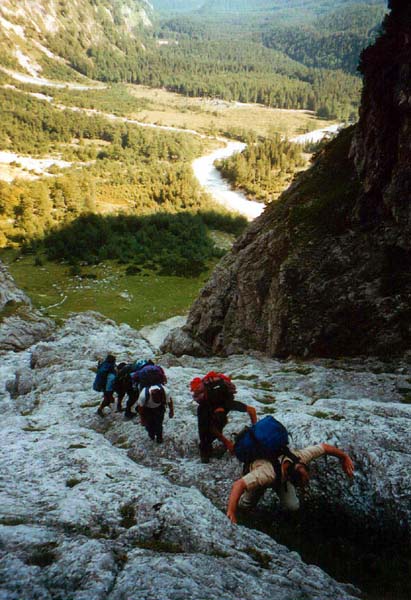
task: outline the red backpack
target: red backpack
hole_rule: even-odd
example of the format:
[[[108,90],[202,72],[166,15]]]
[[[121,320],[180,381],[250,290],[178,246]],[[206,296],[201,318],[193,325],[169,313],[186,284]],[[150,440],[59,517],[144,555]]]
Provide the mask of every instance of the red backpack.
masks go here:
[[[190,386],[192,392],[195,400],[199,403],[205,402],[209,403],[212,407],[221,407],[225,408],[225,404],[233,400],[236,393],[236,388],[229,377],[224,374],[211,371],[202,378],[196,378],[191,381]]]

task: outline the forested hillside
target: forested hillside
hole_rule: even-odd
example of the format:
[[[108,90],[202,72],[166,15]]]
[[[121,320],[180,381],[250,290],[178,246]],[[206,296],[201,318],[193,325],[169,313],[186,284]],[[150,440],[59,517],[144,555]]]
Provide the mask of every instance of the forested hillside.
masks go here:
[[[168,89],[189,96],[216,97],[231,101],[255,102],[274,107],[312,110],[322,117],[343,120],[356,120],[361,80],[355,74],[360,52],[372,39],[381,20],[384,4],[382,0],[346,6],[341,2],[249,2],[237,0],[203,3],[200,11],[194,2],[169,4],[160,1],[156,6],[171,13],[184,7],[190,12],[159,20],[146,1],[118,0],[77,0],[76,4],[65,0],[45,4],[45,0],[34,3],[26,2],[19,11],[15,0],[5,0],[0,9],[4,26],[0,35],[0,47],[4,56],[3,66],[45,76],[68,80],[85,76],[107,82],[129,82]]]
[[[289,20],[292,19],[301,20],[308,17],[323,15],[328,13],[340,7],[346,7],[355,4],[380,5],[382,4],[381,0],[334,0],[333,2],[329,0],[153,0],[152,4],[156,10],[160,10],[164,12],[187,12],[198,11],[205,15],[234,13],[250,15],[253,14],[270,14],[282,18],[286,16]]]
[[[274,21],[269,25],[262,26],[262,40],[265,46],[283,52],[291,58],[309,67],[313,67],[329,69],[341,69],[355,74],[357,69],[360,52],[372,42],[376,34],[384,13],[384,6],[354,5],[333,12],[307,25],[295,27],[279,27]]]
[[[156,55],[150,58],[150,74],[142,64],[140,71],[141,81],[150,85],[163,85],[172,90],[189,95],[206,95],[244,102],[255,102],[282,108],[303,108],[317,112],[321,117],[356,120],[360,83],[356,71],[361,51],[374,39],[383,16],[385,3],[381,1],[351,4],[322,2],[250,2],[235,0],[226,2],[209,0],[200,11],[165,17],[157,34],[161,45]]]
[[[101,254],[94,256],[86,242],[67,253],[70,244],[52,238],[58,254],[48,251],[50,257],[69,259],[70,252],[82,261],[104,259],[108,253],[124,261],[138,255],[143,263],[149,257],[140,251],[141,239],[123,232],[150,227],[154,237],[172,222],[150,222],[149,215],[160,212],[173,215],[184,210],[193,214],[210,208],[190,170],[190,161],[203,152],[205,143],[194,137],[163,131],[144,130],[130,123],[110,121],[102,115],[70,110],[51,102],[46,87],[40,100],[35,89],[22,85],[16,90],[10,76],[16,71],[40,77],[69,80],[136,83],[171,90],[187,96],[252,103],[284,109],[306,109],[325,119],[356,120],[361,81],[354,73],[359,52],[375,32],[382,15],[381,2],[359,3],[354,7],[342,7],[344,3],[310,2],[204,2],[200,11],[194,2],[183,3],[192,14],[157,18],[146,0],[76,0],[30,1],[4,0],[0,8],[1,23],[0,46],[4,56],[3,66],[10,71],[1,73],[2,128],[0,138],[3,150],[34,156],[51,154],[66,162],[67,172],[51,166],[46,177],[2,183],[0,213],[3,226],[1,243],[30,244],[57,227],[72,227],[73,220],[95,211],[100,214],[120,212],[145,218],[136,224],[106,220],[82,222],[89,239],[105,240]],[[219,165],[230,181],[260,200],[270,202],[303,164],[299,149],[280,139],[279,133],[252,140],[246,126],[241,136],[251,142],[248,151]],[[125,115],[138,111],[144,103],[117,88],[95,91],[91,101],[86,94],[70,100],[71,107],[112,111]],[[205,259],[211,256],[204,232],[211,219],[203,217],[201,225],[175,220],[173,228],[191,230]],[[285,30],[278,13],[296,24]],[[117,244],[119,228],[130,241]],[[179,264],[175,255],[164,258],[167,265]],[[307,14],[311,15],[304,27],[295,23]],[[223,219],[220,229],[232,230],[234,226]],[[205,263],[193,258],[200,271]],[[170,9],[184,7],[177,0]],[[64,105],[64,91],[59,96]],[[156,6],[166,10],[165,3]]]
[[[0,7],[1,26],[0,31],[1,66],[10,68],[27,70],[33,74],[42,74],[50,77],[72,79],[74,70],[83,74],[103,79],[107,79],[107,72],[116,68],[122,77],[126,77],[126,66],[130,68],[137,54],[144,51],[144,43],[147,39],[151,28],[151,4],[146,0],[61,0],[24,0],[2,0]]]
[[[204,4],[204,0],[152,0],[152,4],[155,10],[170,12],[190,12],[191,10],[195,10],[199,8]]]
[[[101,116],[56,108],[49,103],[17,90],[2,88],[0,92],[3,119],[0,143],[2,148],[33,156],[54,152],[74,166],[70,169],[50,168],[46,177],[31,181],[17,179],[10,183],[0,182],[0,201],[1,245],[12,243],[41,250],[43,244],[38,242],[44,237],[48,257],[75,264],[79,261],[95,263],[110,257],[127,262],[136,260],[143,266],[147,260],[160,266],[166,273],[195,275],[205,268],[205,261],[215,255],[214,247],[207,235],[206,225],[230,232],[239,232],[244,225],[244,220],[212,214],[212,206],[200,189],[191,171],[190,161],[202,152],[204,142],[192,135],[142,128],[130,123],[111,121]],[[129,217],[90,217],[91,213],[103,214],[108,212],[115,215],[120,213]],[[188,213],[183,218],[175,215],[182,212]],[[154,213],[163,213],[163,217],[155,218]],[[49,238],[52,229],[57,231]],[[188,243],[187,234],[193,242]],[[157,247],[162,242],[162,251]]]

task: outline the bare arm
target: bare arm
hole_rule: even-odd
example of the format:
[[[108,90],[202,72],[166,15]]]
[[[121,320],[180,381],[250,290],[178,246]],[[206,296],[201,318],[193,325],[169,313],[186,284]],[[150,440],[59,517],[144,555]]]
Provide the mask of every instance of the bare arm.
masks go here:
[[[228,503],[227,509],[227,513],[226,513],[228,517],[233,523],[237,523],[236,512],[240,498],[246,488],[246,485],[243,479],[239,479],[234,482],[231,491]]]
[[[170,397],[169,402],[169,418],[173,418],[174,416],[174,406],[172,397]]]
[[[212,428],[212,434],[220,441],[221,441],[230,453],[233,453],[234,449],[234,443],[226,437],[224,436],[222,432],[215,428]]]
[[[249,416],[253,425],[257,422],[257,414],[255,408],[251,406],[247,405],[246,409]]]
[[[348,477],[353,477],[354,471],[354,465],[350,457],[343,451],[333,446],[323,443],[322,446],[326,454],[329,455],[334,456],[340,459],[342,467],[344,471]]]

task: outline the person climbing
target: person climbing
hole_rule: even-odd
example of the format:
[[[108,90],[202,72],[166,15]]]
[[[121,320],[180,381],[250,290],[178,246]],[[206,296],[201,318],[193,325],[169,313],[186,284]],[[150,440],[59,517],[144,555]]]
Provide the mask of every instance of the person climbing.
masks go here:
[[[125,418],[130,419],[136,416],[137,413],[133,413],[131,410],[132,406],[137,402],[140,393],[143,388],[151,385],[160,384],[162,385],[167,383],[167,378],[162,367],[154,364],[153,360],[145,360],[136,361],[134,370],[130,375],[132,390],[132,394],[129,394],[129,398],[126,405]]]
[[[174,410],[173,401],[167,388],[164,384],[154,384],[142,388],[138,396],[137,405],[142,425],[145,427],[151,440],[156,440],[157,443],[163,443],[163,424],[166,408],[167,406],[169,410],[169,418],[174,418]]]
[[[238,438],[234,447],[234,452],[240,460],[244,462],[244,475],[233,483],[227,507],[227,516],[233,523],[237,522],[237,508],[250,509],[255,507],[267,488],[274,488],[279,497],[281,506],[286,510],[295,511],[299,509],[299,501],[295,488],[301,488],[309,484],[310,476],[307,465],[313,460],[325,455],[335,456],[340,460],[342,468],[348,477],[353,477],[354,471],[354,465],[348,454],[338,448],[325,443],[308,446],[302,449],[292,450],[288,447],[288,434],[284,426],[271,416],[267,416]],[[279,427],[283,428],[280,435],[284,436],[281,443],[273,442],[278,433]],[[267,450],[272,445],[273,451]]]
[[[198,403],[197,412],[197,418],[199,438],[199,446],[201,462],[208,463],[212,453],[214,440],[218,438],[224,445],[232,453],[234,446],[233,442],[223,435],[223,430],[228,421],[227,415],[230,411],[247,412],[253,425],[257,420],[256,412],[254,408],[234,399],[236,388],[229,377],[223,374],[211,371],[202,378],[196,377],[191,381],[190,386],[193,398]]]
[[[116,412],[122,412],[123,410],[122,406],[122,402],[127,392],[127,388],[126,379],[119,376],[123,369],[127,365],[125,362],[121,362],[116,368],[116,377],[114,381],[113,387],[113,391],[114,391],[117,397],[117,403]]]
[[[124,419],[128,420],[134,418],[137,414],[131,410],[137,400],[139,391],[134,388],[132,377],[136,371],[148,364],[154,364],[151,360],[140,359],[131,363],[125,364],[118,374],[118,385],[121,386],[124,392],[123,399],[126,394],[127,396]]]
[[[99,362],[95,379],[93,385],[93,389],[96,391],[103,392],[103,398],[97,410],[97,414],[102,417],[104,417],[104,408],[108,406],[114,402],[114,382],[116,378],[116,360],[115,356],[108,354],[106,358],[103,362]]]

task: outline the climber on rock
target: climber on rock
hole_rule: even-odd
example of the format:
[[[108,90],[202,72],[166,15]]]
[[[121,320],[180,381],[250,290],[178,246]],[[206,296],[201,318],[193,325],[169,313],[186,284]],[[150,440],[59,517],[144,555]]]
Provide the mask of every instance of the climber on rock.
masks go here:
[[[115,356],[108,354],[105,360],[98,363],[97,372],[93,385],[93,389],[96,391],[103,392],[103,398],[97,410],[97,414],[102,417],[104,416],[104,408],[110,406],[114,401],[114,384],[116,377],[116,360]]]
[[[159,444],[163,442],[163,422],[167,406],[169,418],[174,418],[174,409],[173,402],[168,389],[164,384],[154,384],[142,388],[138,397],[137,403],[138,411],[141,420],[141,424],[145,427],[151,440],[155,441]]]
[[[236,388],[229,377],[220,373],[210,372],[202,378],[198,377],[191,381],[190,387],[194,400],[198,403],[197,414],[200,456],[203,463],[208,463],[212,452],[212,444],[215,439],[220,440],[229,451],[233,451],[233,442],[223,435],[223,430],[228,421],[227,416],[230,411],[247,412],[253,424],[257,421],[256,412],[254,408],[234,399]]]
[[[263,444],[257,440],[265,440],[274,439],[268,428],[281,426],[286,431],[284,427],[272,417],[265,417],[252,428],[248,440],[236,441],[234,452],[241,461],[247,460],[247,455],[244,451],[248,443],[248,455],[252,460],[244,463],[244,475],[233,483],[228,503],[227,515],[233,523],[237,522],[236,512],[237,508],[246,509],[254,508],[267,488],[273,488],[279,496],[281,506],[287,510],[294,511],[299,510],[299,501],[295,488],[301,488],[309,484],[310,476],[307,464],[313,460],[325,455],[335,456],[340,460],[342,468],[348,477],[353,477],[354,467],[352,460],[345,452],[333,446],[323,443],[306,447],[298,450],[290,450],[287,445],[282,445],[280,452],[274,452],[270,460],[269,452],[263,452]],[[261,431],[265,426],[266,431],[260,436],[259,426]],[[285,441],[289,441],[286,436]]]

